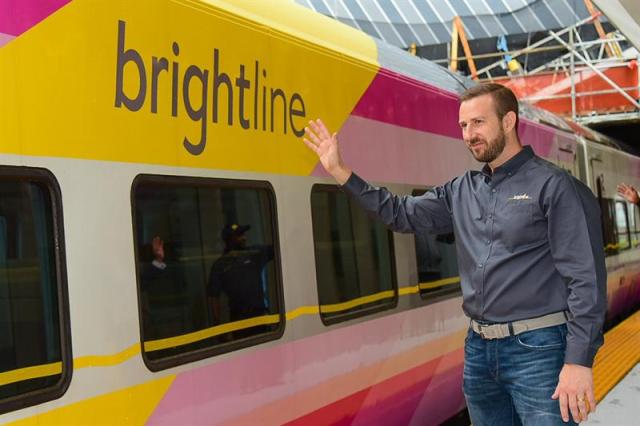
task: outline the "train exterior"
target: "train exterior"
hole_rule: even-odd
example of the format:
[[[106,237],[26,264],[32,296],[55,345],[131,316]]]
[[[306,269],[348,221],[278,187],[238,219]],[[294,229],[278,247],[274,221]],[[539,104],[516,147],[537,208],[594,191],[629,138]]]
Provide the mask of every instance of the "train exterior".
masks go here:
[[[468,153],[457,124],[458,96],[471,82],[288,1],[213,0],[67,1],[7,0],[0,10],[0,422],[12,424],[439,424],[464,409],[461,381],[463,342],[469,322],[461,310],[460,281],[455,260],[455,235],[418,236],[390,233],[361,213],[332,182],[299,138],[307,121],[318,116],[339,132],[345,160],[366,179],[404,194],[419,193],[479,166]],[[640,302],[638,233],[640,229],[639,209],[615,198],[615,186],[620,180],[640,186],[640,159],[618,150],[612,140],[524,104],[519,131],[523,143],[589,185],[601,200],[608,269],[609,321],[614,320]],[[229,242],[244,239],[244,247],[231,247]]]

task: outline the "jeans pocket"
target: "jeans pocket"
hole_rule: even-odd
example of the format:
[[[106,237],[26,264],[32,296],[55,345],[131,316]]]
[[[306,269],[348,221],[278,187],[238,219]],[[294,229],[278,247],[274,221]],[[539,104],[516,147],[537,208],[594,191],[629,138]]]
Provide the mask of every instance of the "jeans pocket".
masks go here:
[[[524,332],[516,336],[516,341],[519,346],[532,350],[547,350],[564,348],[566,344],[565,336],[559,328],[564,326],[553,326],[531,331]]]

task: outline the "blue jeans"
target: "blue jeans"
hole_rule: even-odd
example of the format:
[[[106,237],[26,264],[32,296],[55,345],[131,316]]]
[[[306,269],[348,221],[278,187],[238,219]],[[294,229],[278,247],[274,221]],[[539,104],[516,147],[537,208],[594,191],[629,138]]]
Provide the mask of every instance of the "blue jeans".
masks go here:
[[[567,328],[565,324],[522,333],[518,335],[500,339],[486,340],[470,329],[465,342],[465,354],[463,380],[463,388],[468,409],[474,426],[498,426],[521,425],[525,426],[576,425],[571,419],[567,424],[561,418],[558,400],[550,399],[557,385],[559,374],[564,364]]]

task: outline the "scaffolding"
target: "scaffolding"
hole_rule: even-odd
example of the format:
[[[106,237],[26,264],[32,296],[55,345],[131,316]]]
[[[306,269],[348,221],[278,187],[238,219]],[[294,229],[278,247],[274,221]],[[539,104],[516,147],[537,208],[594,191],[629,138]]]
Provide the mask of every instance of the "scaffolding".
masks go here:
[[[478,55],[472,55],[465,45],[465,59],[471,64],[474,59],[497,57],[496,61],[474,72],[474,77],[481,80],[498,82],[511,88],[521,99],[584,124],[599,124],[617,122],[640,122],[640,95],[639,91],[640,73],[638,52],[634,50],[633,55],[624,55],[620,45],[625,39],[619,32],[605,33],[599,21],[600,13],[586,0],[586,4],[592,15],[560,31],[549,31],[546,37],[519,50]],[[561,52],[556,58],[532,70],[526,70],[529,56],[550,51]],[[491,73],[499,67],[504,69],[507,56],[511,62],[524,58],[525,67],[509,67],[508,77],[494,77]],[[581,38],[580,29],[586,25],[595,25],[599,38],[587,42]],[[455,58],[453,48],[450,66],[462,58]],[[457,38],[451,41],[457,45]],[[457,33],[465,31],[458,28]]]

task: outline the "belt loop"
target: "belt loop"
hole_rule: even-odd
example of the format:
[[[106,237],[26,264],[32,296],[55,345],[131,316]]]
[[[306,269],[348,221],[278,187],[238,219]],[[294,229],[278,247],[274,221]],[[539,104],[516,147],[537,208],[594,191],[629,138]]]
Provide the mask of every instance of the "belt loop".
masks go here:
[[[515,335],[513,327],[513,323],[511,322],[508,323],[509,334],[510,336],[514,336]]]

